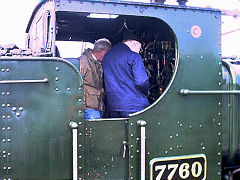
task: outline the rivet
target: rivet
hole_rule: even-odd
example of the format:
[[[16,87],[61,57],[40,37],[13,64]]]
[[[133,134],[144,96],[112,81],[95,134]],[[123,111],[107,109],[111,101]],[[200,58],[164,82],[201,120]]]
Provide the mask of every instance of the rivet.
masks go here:
[[[173,148],[170,148],[171,151]]]
[[[205,150],[205,147],[202,147],[203,150]]]
[[[192,129],[192,126],[190,124],[189,128]]]
[[[4,167],[2,168],[5,170],[8,168]]]
[[[168,152],[169,151],[165,151],[166,155]]]
[[[7,105],[3,104],[2,103],[2,107],[5,107]]]
[[[17,112],[16,115],[18,118],[20,115],[20,113]]]
[[[134,156],[131,156],[131,160],[133,157]]]
[[[12,167],[8,167],[8,170],[12,169],[10,168]]]
[[[215,119],[213,119],[213,122],[215,122]]]
[[[222,123],[218,123],[219,127],[221,124]]]
[[[139,141],[139,138],[136,138],[137,141]]]
[[[77,146],[81,148],[83,146],[80,144]]]
[[[79,169],[82,169],[82,167],[79,167]]]
[[[5,95],[5,92],[2,92],[2,95]]]
[[[219,66],[220,65],[223,63],[219,62]]]
[[[7,152],[5,151],[1,152],[4,154]]]
[[[219,151],[218,155],[220,156],[221,154]]]
[[[6,128],[9,130],[11,130],[11,127]]]
[[[54,90],[59,91],[59,89],[57,88]]]
[[[83,123],[81,122],[77,123],[80,125]]]
[[[218,175],[221,175],[221,172],[218,172]]]
[[[2,69],[2,72],[6,71],[4,70],[6,69]]]
[[[79,159],[83,158],[81,157],[83,156],[79,156]]]
[[[4,120],[6,116],[2,116],[2,117]]]
[[[130,145],[131,149],[133,146],[134,145]]]
[[[221,103],[221,102],[219,102],[218,104],[220,107]]]
[[[219,161],[218,163],[219,167],[221,164]]]
[[[219,76],[220,75],[223,73],[219,72]]]
[[[202,146],[203,146],[203,143],[199,144]]]
[[[3,138],[2,142],[6,142],[5,138],[4,140]]]
[[[80,102],[83,100],[79,99],[77,100]]]
[[[221,144],[219,141],[218,145],[220,146]]]
[[[133,137],[133,134],[131,134],[131,137]]]
[[[10,92],[7,92],[7,95],[10,95]]]
[[[82,136],[82,133],[79,133],[79,136]]]
[[[81,90],[81,87],[79,87],[78,90]]]
[[[200,125],[200,128],[202,128],[202,125]]]
[[[23,111],[23,107],[19,107],[19,111]]]
[[[59,71],[59,69],[60,68],[56,67],[56,71]]]
[[[219,131],[218,135],[220,136],[221,134]]]
[[[6,69],[7,72],[11,71],[9,70],[11,69]]]
[[[131,169],[133,169],[133,166],[131,166]]]
[[[6,140],[9,142],[12,140],[8,139]]]
[[[180,145],[179,148],[182,148],[182,145]]]
[[[133,123],[130,123],[131,126],[133,126]]]
[[[4,127],[2,128],[3,132],[6,128]]]
[[[177,147],[178,148],[179,148],[178,144]]]
[[[79,110],[79,114],[80,113],[83,111]]]
[[[138,153],[139,153],[139,150],[135,151]]]
[[[201,59],[203,59],[203,56],[201,56]]]
[[[159,121],[158,125],[162,124],[160,123]]]
[[[70,91],[70,88],[67,88],[67,91]]]
[[[218,115],[220,116],[221,114],[219,111]]]
[[[6,158],[8,156],[4,155],[3,154],[3,158]]]
[[[221,83],[221,82],[218,83],[220,87]]]
[[[54,79],[57,81],[60,79],[57,77]]]
[[[12,111],[16,111],[18,109],[16,107],[12,107]]]
[[[174,137],[170,136],[170,140],[171,139]]]
[[[7,116],[8,119],[10,119],[10,116]]]
[[[8,156],[12,155],[10,154],[12,153],[8,153]]]
[[[180,127],[182,127],[182,124],[180,124]]]
[[[7,104],[7,107],[10,107],[10,104]]]
[[[133,179],[133,177],[130,178]]]

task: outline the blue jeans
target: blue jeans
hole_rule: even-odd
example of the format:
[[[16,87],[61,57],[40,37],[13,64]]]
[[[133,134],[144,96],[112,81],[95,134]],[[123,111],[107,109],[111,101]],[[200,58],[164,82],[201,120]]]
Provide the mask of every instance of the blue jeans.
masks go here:
[[[103,113],[101,111],[93,109],[84,109],[84,118],[85,120],[94,119],[101,119],[103,117]]]

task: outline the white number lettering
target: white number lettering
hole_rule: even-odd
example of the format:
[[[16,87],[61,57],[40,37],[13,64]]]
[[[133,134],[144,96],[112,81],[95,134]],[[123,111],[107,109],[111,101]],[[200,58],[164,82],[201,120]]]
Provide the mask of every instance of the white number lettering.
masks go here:
[[[184,163],[180,165],[179,170],[179,176],[183,179],[184,179],[188,178],[190,174],[189,169],[190,165],[188,163]]]
[[[161,180],[161,178],[166,168],[166,165],[162,165],[158,166],[155,166],[155,171],[161,170],[160,171],[158,175],[157,174],[156,180]]]
[[[169,164],[168,166],[168,170],[171,169],[173,170],[171,172],[168,176],[168,180],[171,180],[173,177],[179,165],[180,164]]]
[[[201,175],[202,171],[202,166],[200,162],[194,162],[192,165],[191,171],[193,176],[195,177],[199,177]]]

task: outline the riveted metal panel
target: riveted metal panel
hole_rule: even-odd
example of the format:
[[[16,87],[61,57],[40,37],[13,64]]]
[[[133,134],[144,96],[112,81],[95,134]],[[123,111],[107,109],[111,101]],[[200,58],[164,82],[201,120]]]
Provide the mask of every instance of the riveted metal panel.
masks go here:
[[[82,102],[82,94],[81,85],[82,81],[78,71],[73,65],[63,60],[55,58],[0,58],[0,64],[1,68],[0,75],[0,84],[1,90],[0,125],[1,129],[0,136],[1,141],[0,144],[1,160],[0,175],[1,178],[22,179],[72,179],[72,137],[71,130],[68,126],[70,121],[76,122],[80,125],[78,129],[79,132],[83,131],[81,124],[83,119]],[[39,80],[48,78],[48,82],[25,82],[22,80]],[[79,135],[78,143],[83,145],[83,140]],[[79,158],[78,165],[83,167],[83,161]],[[79,150],[79,156],[84,156],[83,151]],[[21,81],[17,83],[8,83],[14,80]],[[79,171],[79,178],[83,176],[83,172]],[[3,80],[9,81],[3,84]],[[5,153],[6,157],[2,157]]]
[[[137,124],[138,119],[146,121],[146,179],[150,179],[150,161],[155,158],[179,156],[198,154],[203,154],[206,156],[207,166],[206,179],[221,179],[222,134],[222,111],[221,107],[222,95],[196,95],[184,96],[180,95],[179,91],[182,87],[186,87],[191,90],[222,90],[221,68],[222,64],[221,60],[220,39],[220,14],[217,12],[205,12],[200,10],[162,9],[160,8],[158,12],[153,9],[151,13],[147,8],[144,14],[153,15],[162,19],[171,27],[176,36],[178,65],[176,67],[174,76],[169,86],[163,95],[152,105],[145,110],[132,116],[129,120],[129,145],[133,147],[129,149],[129,157],[134,157],[129,159],[129,173],[130,179],[140,179],[140,128]],[[197,33],[201,32],[199,37],[194,35],[191,29],[197,26],[200,30]],[[207,22],[201,19],[208,19]]]
[[[116,179],[123,180],[128,179],[128,145],[127,143],[128,139],[128,135],[127,120],[110,120],[106,119],[101,121],[85,121],[85,179]]]

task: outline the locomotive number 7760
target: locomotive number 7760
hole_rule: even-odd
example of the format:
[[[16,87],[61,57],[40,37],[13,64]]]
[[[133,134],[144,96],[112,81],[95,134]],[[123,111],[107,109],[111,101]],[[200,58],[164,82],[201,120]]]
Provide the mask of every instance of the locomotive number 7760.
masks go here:
[[[202,180],[206,179],[206,156],[202,154],[198,154],[200,155],[193,155],[181,156],[162,158],[155,158],[150,161],[150,179],[153,180],[161,180],[165,179],[172,180],[170,179],[198,180]]]

